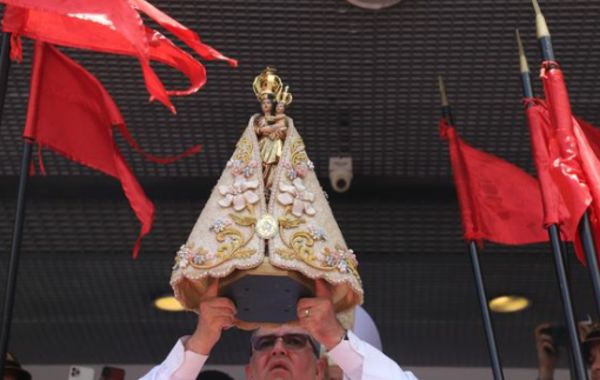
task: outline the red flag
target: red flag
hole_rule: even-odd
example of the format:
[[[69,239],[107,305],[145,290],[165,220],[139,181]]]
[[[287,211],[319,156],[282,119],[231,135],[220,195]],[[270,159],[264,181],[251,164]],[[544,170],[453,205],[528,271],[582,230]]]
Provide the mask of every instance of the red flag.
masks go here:
[[[198,35],[166,14],[155,7],[151,4],[144,0],[131,0],[136,8],[140,10],[159,24],[179,38],[187,45],[191,48],[204,59],[209,60],[214,60],[216,59],[226,61],[233,67],[237,67],[237,61],[225,56],[210,46],[202,43]]]
[[[113,125],[119,125],[126,130],[120,112],[108,93],[96,78],[75,62],[47,43],[36,42],[26,125],[23,137],[36,141],[40,146],[50,148],[69,159],[118,179],[130,204],[141,224],[141,230],[133,249],[133,257],[137,256],[142,237],[150,232],[154,216],[154,206],[149,200],[119,151],[113,139]]]
[[[580,154],[581,164],[586,177],[586,181],[589,187],[592,199],[590,210],[590,222],[593,233],[597,257],[600,258],[600,168],[600,161],[577,119],[573,118],[573,130],[574,134]],[[581,242],[577,240],[576,251],[582,257],[583,248]]]
[[[600,130],[581,118],[576,118],[579,125],[583,131],[591,148],[594,152],[597,157],[600,157]]]
[[[458,137],[454,128],[449,126],[443,118],[440,122],[441,137],[448,140],[451,163],[462,219],[465,240],[470,241],[488,240],[496,243],[516,245],[548,241],[547,233],[543,228],[543,210],[540,191],[536,180],[519,168],[501,159],[473,148]]]
[[[170,30],[205,59],[218,59],[227,61],[231,66],[237,66],[237,61],[226,57],[211,47],[202,43],[197,35],[165,14],[142,0],[105,0],[101,1],[89,0],[0,0],[6,5],[3,22],[3,30],[14,34],[18,38],[13,40],[13,51],[19,52],[18,36],[23,35],[33,39],[66,46],[137,57],[141,65],[147,88],[152,97],[157,99],[174,111],[168,95],[186,95],[198,90],[206,82],[206,73],[203,65],[158,32],[144,26],[136,7]],[[166,91],[162,83],[150,66],[150,60],[155,60],[169,65],[180,71],[190,79],[191,83],[188,89],[182,90]]]
[[[549,117],[553,127],[552,132],[557,142],[558,150],[558,156],[553,173],[556,182],[568,183],[570,188],[581,193],[581,188],[586,188],[591,199],[590,215],[590,219],[594,233],[597,254],[600,258],[600,223],[598,219],[600,215],[600,163],[577,120],[573,117],[568,94],[562,71],[556,62],[545,62],[542,64],[541,77],[543,82]],[[580,242],[576,239],[575,249],[578,257],[583,263],[585,261]],[[561,189],[562,196],[568,204],[571,195]]]
[[[545,217],[544,222],[545,227],[555,224],[559,226],[565,240],[572,241],[576,240],[578,224],[591,201],[591,196],[587,187],[584,183],[584,175],[578,160],[572,155],[562,158],[561,153],[560,142],[552,125],[547,107],[543,101],[536,99],[530,99],[527,103],[534,102],[526,111],[532,144],[532,150],[536,167],[543,200]]]

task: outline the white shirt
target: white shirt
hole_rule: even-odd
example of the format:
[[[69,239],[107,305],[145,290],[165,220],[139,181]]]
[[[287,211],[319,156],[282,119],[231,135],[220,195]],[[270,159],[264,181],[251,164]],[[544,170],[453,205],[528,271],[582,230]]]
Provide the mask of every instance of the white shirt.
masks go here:
[[[343,340],[326,354],[344,371],[344,378],[348,380],[418,380],[411,372],[403,371],[394,361],[378,350],[360,339],[350,331],[348,331],[348,340]],[[184,344],[188,337],[184,337],[177,342],[163,363],[155,367],[139,380],[195,380],[209,356],[195,353],[191,351],[185,351]]]

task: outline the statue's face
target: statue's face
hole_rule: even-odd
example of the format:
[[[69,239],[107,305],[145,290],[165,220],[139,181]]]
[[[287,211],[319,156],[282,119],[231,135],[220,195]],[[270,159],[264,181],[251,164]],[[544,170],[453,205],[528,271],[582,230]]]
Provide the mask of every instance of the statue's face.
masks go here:
[[[285,104],[282,102],[278,102],[276,106],[276,113],[279,114],[283,114],[285,110]]]
[[[267,114],[272,112],[272,108],[273,104],[271,99],[267,97],[265,97],[261,102],[261,108],[263,112],[263,113]]]

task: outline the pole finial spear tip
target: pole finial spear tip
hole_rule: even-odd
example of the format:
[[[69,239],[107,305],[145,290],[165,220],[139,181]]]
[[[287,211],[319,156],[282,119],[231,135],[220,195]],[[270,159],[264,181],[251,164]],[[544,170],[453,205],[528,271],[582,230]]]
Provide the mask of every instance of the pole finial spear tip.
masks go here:
[[[543,37],[550,37],[550,34],[545,18],[542,13],[539,5],[537,0],[531,0],[535,11],[536,17],[536,28],[537,38],[539,39]]]
[[[522,73],[526,73],[530,72],[528,64],[526,55],[525,54],[519,31],[520,30],[516,29],[516,36],[518,47],[519,56],[520,68],[520,72]]]
[[[439,75],[438,78],[439,88],[441,100],[441,105],[444,107],[448,106],[449,104],[446,92],[446,90],[444,82],[442,75]]]

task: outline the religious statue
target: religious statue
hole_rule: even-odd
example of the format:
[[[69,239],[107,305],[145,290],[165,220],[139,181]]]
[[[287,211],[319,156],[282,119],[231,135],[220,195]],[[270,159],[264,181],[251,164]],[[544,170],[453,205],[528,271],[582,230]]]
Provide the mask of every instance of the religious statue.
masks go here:
[[[287,134],[287,121],[285,113],[285,108],[292,102],[292,96],[287,85],[284,91],[282,85],[278,78],[274,73],[274,69],[268,67],[261,75],[257,77],[254,83],[254,90],[257,97],[261,104],[263,115],[255,118],[254,125],[259,141],[260,154],[262,161],[262,165],[264,185],[267,199],[268,201],[273,180],[274,167],[276,167],[282,154],[283,144]],[[277,91],[276,95],[271,91]]]
[[[338,312],[348,311],[362,302],[363,292],[354,253],[346,244],[315,173],[313,164],[308,157],[304,143],[294,126],[293,120],[284,113],[292,101],[292,95],[273,68],[268,67],[254,80],[253,89],[263,112],[252,116],[220,178],[198,219],[186,243],[177,253],[171,281],[176,296],[187,309],[194,310],[212,283],[218,280],[219,294],[233,298],[238,310],[238,327],[250,329],[265,323],[284,323],[296,319],[295,305],[299,297],[312,296],[315,279],[324,279],[331,289],[334,306]]]

